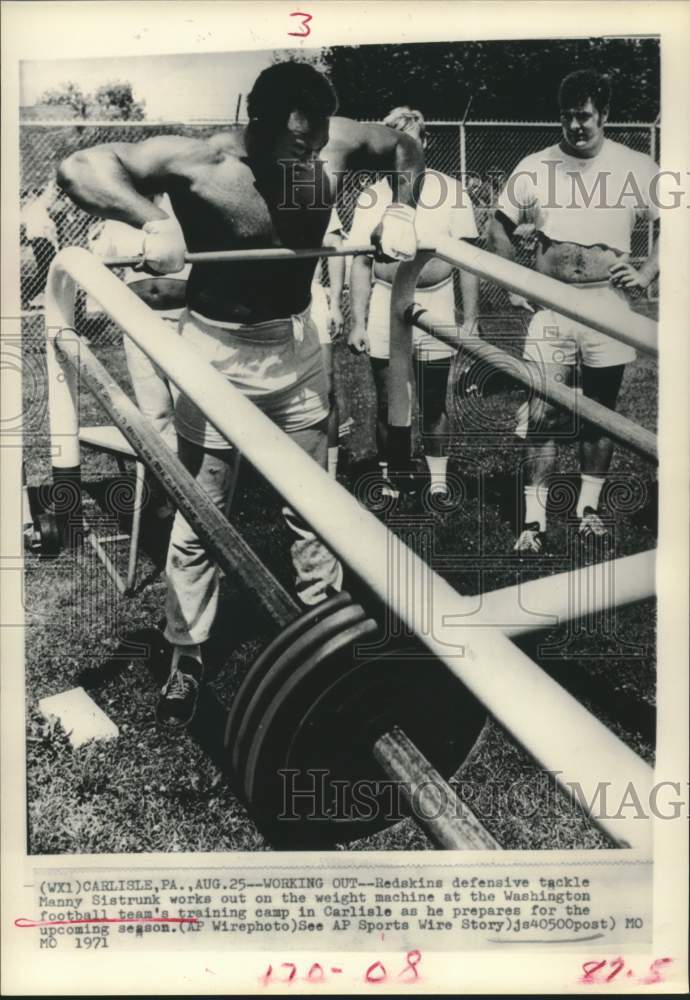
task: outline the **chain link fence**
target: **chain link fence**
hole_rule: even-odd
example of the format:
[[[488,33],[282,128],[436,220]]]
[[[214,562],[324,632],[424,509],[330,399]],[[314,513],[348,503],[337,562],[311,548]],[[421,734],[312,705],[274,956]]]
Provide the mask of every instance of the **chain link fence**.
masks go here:
[[[174,134],[203,138],[229,127],[229,122],[151,124],[143,122],[104,123],[44,122],[31,121],[20,124],[22,222],[21,231],[21,286],[22,310],[36,314],[28,327],[38,331],[47,269],[58,248],[73,245],[86,247],[103,224],[75,206],[55,188],[55,172],[60,161],[74,151],[107,142],[132,142],[159,135]],[[482,240],[501,186],[522,157],[556,143],[561,135],[558,123],[488,122],[429,122],[426,157],[429,167],[462,179],[471,199],[479,232]],[[608,123],[608,136],[638,151],[659,159],[660,129],[657,123]],[[96,343],[109,343],[120,336],[106,316],[80,295],[77,305],[77,321],[80,331]],[[366,175],[357,175],[357,180],[346,181],[337,206],[345,228],[349,228],[359,192],[366,183]],[[634,228],[632,258],[645,258],[653,240],[652,224],[642,222]],[[492,312],[505,306],[505,297],[495,286],[482,282],[482,312]],[[532,263],[533,246],[526,242],[517,259],[528,265]]]

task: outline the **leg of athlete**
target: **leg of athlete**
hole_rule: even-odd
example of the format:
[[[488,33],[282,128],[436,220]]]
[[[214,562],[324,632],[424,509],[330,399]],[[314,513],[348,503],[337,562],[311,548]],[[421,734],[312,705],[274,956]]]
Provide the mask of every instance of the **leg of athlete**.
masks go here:
[[[431,476],[431,493],[445,493],[447,489],[446,477],[448,460],[447,453],[450,431],[450,425],[446,409],[446,399],[451,357],[434,358],[423,355],[415,360],[415,373],[418,404],[426,462]]]
[[[376,443],[379,460],[387,463],[388,458],[387,447],[388,401],[388,378],[389,360],[385,358],[370,358],[376,396]]]
[[[219,581],[219,568],[210,560],[203,544],[182,514],[176,511],[168,551],[166,569],[167,588],[165,637],[174,647],[169,677],[159,697],[156,715],[159,723],[171,729],[183,729],[193,718],[198,699],[199,686],[203,679],[202,644],[208,640],[218,607]],[[178,436],[178,455],[182,463],[194,477],[196,482],[220,509],[224,509],[232,486],[235,467],[233,449],[209,450]]]
[[[321,541],[304,519],[289,507],[285,506],[283,512],[287,525],[296,538],[291,545],[291,555],[296,577],[296,590],[301,603],[308,605],[320,603],[328,594],[329,587],[338,591],[342,585],[342,567],[339,561]],[[323,468],[327,469],[327,420],[303,430],[291,432],[289,437]]]
[[[543,547],[543,536],[546,530],[546,505],[545,484],[555,465],[557,454],[555,431],[559,421],[559,410],[536,395],[529,402],[527,484],[524,489],[525,505],[523,528],[514,546],[514,552],[539,553]],[[572,366],[549,363],[541,366],[545,376],[567,385],[573,370]]]
[[[339,413],[334,381],[333,354],[333,343],[321,343],[321,349],[324,362],[324,366],[328,380],[328,388],[329,412],[327,428],[328,460],[328,472],[335,480],[337,471],[339,439]]]
[[[579,532],[584,537],[594,536],[599,538],[607,533],[606,528],[597,511],[601,491],[610,466],[614,447],[613,441],[593,425],[587,423],[582,426],[580,445],[580,457],[582,480],[576,515],[580,518]],[[584,395],[610,409],[615,409],[623,377],[625,366],[593,367],[582,365],[582,385]]]

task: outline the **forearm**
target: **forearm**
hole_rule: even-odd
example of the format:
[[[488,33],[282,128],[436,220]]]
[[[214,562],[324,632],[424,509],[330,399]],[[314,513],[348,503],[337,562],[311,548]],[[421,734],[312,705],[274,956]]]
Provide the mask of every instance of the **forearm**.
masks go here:
[[[345,273],[346,268],[345,261],[345,257],[329,257],[327,261],[327,265],[331,297],[332,301],[340,303],[343,293]]]
[[[74,153],[60,164],[57,176],[58,184],[78,206],[94,216],[119,220],[140,229],[148,221],[167,218],[166,214],[137,190],[131,177],[114,151],[103,148],[95,148]]]
[[[487,229],[487,247],[489,251],[509,260],[514,260],[514,248],[510,233],[507,232],[505,223],[495,214],[492,218]]]
[[[350,307],[353,327],[363,327],[366,323],[368,306],[371,293],[371,260],[364,256],[354,257],[350,277]]]
[[[415,208],[420,194],[425,166],[423,148],[416,142],[403,134],[399,134],[394,151],[393,178],[392,188],[394,200]]]
[[[646,261],[642,264],[638,270],[641,279],[646,287],[659,275],[659,241],[657,236],[653,243],[652,250]]]
[[[463,315],[463,325],[474,333],[478,316],[479,298],[479,278],[475,275],[462,269],[460,272],[460,284],[462,297]]]

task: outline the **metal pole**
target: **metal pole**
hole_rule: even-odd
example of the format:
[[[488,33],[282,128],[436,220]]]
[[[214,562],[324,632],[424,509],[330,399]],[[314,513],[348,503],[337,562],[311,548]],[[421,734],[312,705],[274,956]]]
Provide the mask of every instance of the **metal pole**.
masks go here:
[[[500,850],[501,846],[485,828],[466,804],[462,802],[452,788],[415,745],[399,728],[395,727],[391,732],[386,733],[377,740],[373,749],[374,757],[391,781],[399,784],[405,801],[412,816],[420,823],[436,845],[448,850]]]
[[[189,253],[185,254],[185,263],[191,264],[210,263],[224,263],[333,257],[373,254],[376,248],[370,244],[358,244],[339,248],[306,248],[290,249],[281,247],[265,249],[210,251]],[[106,257],[101,260],[104,265],[110,267],[135,267],[144,265],[145,257],[139,256]]]
[[[454,265],[497,283],[563,315],[585,324],[633,347],[654,355],[658,354],[656,323],[630,310],[625,303],[602,306],[601,302],[592,302],[589,296],[577,288],[462,241],[443,236],[437,243],[436,256]]]
[[[298,605],[209,498],[197,485],[192,476],[162,437],[152,426],[84,343],[58,336],[54,339],[57,352],[88,387],[136,452],[139,460],[154,474],[178,508],[193,527],[206,548],[223,568],[238,575],[273,620],[283,627],[296,618],[300,610]]]
[[[656,550],[652,550],[608,562],[597,563],[580,568],[484,593],[476,597],[479,604],[474,613],[451,616],[447,621],[470,628],[498,627],[510,638],[547,628],[552,628],[567,621],[590,618],[596,614],[651,598],[655,595]]]
[[[537,364],[511,355],[478,337],[459,335],[459,327],[444,326],[438,319],[426,311],[417,311],[414,317],[414,325],[443,341],[457,347],[486,362],[487,366],[505,373],[527,387],[533,394],[576,414],[581,420],[593,424],[614,440],[646,458],[658,461],[658,443],[656,435],[646,430],[628,418],[579,393],[547,376]]]

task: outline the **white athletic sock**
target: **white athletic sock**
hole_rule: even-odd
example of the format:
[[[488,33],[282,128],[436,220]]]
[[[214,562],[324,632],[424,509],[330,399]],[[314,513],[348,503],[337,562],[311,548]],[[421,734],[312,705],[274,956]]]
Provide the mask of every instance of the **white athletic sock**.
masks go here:
[[[201,652],[201,648],[199,644],[194,644],[190,645],[175,645],[173,648],[173,653],[171,667],[171,673],[177,669],[179,661],[182,656],[186,656],[196,660],[199,664],[203,666]]]
[[[437,456],[425,455],[425,460],[430,472],[431,480],[430,490],[431,493],[445,491],[448,460],[448,456]]]
[[[540,490],[539,485],[525,485],[524,489],[525,507],[525,512],[524,523],[529,524],[538,521],[540,532],[546,532],[546,515],[545,504],[539,494]]]
[[[605,480],[604,476],[584,474],[581,474],[581,486],[576,511],[577,518],[583,518],[585,507],[589,507],[596,511],[598,508],[600,496]]]
[[[339,449],[338,445],[328,447],[328,458],[327,463],[329,475],[334,479],[336,479]]]

